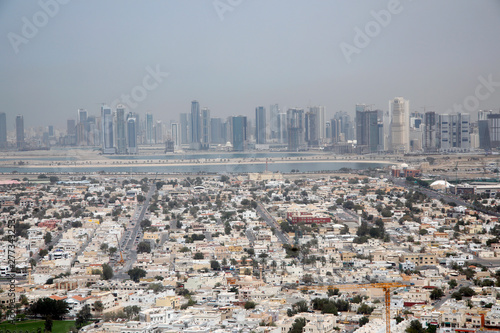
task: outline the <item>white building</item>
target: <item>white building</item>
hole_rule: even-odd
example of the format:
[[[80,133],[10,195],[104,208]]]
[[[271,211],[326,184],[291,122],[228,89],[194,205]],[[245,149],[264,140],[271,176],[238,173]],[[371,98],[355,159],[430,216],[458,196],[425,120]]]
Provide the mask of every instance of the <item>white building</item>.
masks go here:
[[[391,144],[390,149],[395,152],[405,153],[410,150],[410,142],[409,109],[409,101],[401,97],[397,97],[392,101],[390,101],[391,118],[390,133],[390,142]]]

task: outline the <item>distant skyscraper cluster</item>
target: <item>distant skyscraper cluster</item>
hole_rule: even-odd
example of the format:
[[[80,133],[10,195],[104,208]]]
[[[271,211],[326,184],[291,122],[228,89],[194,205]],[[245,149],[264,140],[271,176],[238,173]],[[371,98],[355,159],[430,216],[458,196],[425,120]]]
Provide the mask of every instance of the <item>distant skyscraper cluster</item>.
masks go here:
[[[281,108],[278,104],[256,106],[253,119],[243,115],[225,117],[213,117],[209,108],[203,106],[196,100],[191,101],[190,112],[180,113],[178,120],[165,124],[160,120],[155,120],[152,113],[148,112],[141,116],[137,113],[127,111],[123,105],[118,105],[114,110],[105,105],[101,106],[100,115],[89,114],[86,109],[77,109],[76,119],[68,119],[64,133],[49,125],[44,132],[25,132],[23,115],[15,116],[15,133],[9,135],[7,113],[0,113],[0,149],[35,149],[54,145],[99,147],[104,154],[138,154],[140,145],[164,145],[166,153],[188,149],[201,152],[210,149],[232,151],[261,150],[284,150],[292,152],[318,149],[340,154],[344,153],[371,154],[392,153],[403,154],[413,152],[435,153],[442,152],[465,152],[475,149],[490,150],[500,148],[500,112],[481,110],[478,115],[478,121],[474,122],[468,113],[442,114],[424,109],[422,113],[410,110],[410,102],[402,97],[397,97],[389,101],[387,110],[373,109],[371,105],[355,104],[353,117],[346,111],[335,112],[331,118],[327,118],[325,107],[319,106]],[[33,138],[33,133],[40,133],[38,140]]]

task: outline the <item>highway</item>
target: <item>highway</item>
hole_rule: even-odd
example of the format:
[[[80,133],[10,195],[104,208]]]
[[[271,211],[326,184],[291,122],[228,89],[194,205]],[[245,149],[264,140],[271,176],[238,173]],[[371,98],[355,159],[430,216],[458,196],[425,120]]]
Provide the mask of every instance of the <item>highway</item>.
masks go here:
[[[454,202],[457,206],[461,206],[472,207],[470,204],[455,196],[449,194],[437,192],[433,190],[422,187],[415,184],[409,185],[405,178],[394,178],[394,177],[390,180],[396,185],[404,187],[408,189],[412,189],[417,190],[421,192],[431,198],[436,199],[443,199],[447,202]]]
[[[123,267],[115,267],[115,269],[118,268],[114,273],[113,279],[120,280],[130,278],[126,271],[130,270],[137,259],[137,252],[135,246],[139,241],[138,237],[138,233],[141,228],[139,223],[143,220],[149,205],[150,201],[156,189],[156,184],[154,181],[150,186],[150,188],[142,205],[138,205],[135,213],[131,221],[134,225],[133,229],[127,229],[126,234],[122,238],[119,247],[122,251],[125,262]],[[127,234],[128,230],[131,232]]]
[[[264,220],[270,228],[274,228],[274,232],[277,237],[282,244],[290,244],[290,241],[288,237],[281,232],[280,227],[277,223],[275,219],[271,215],[264,207],[261,202],[258,202],[257,205],[256,211],[259,216],[264,219]]]

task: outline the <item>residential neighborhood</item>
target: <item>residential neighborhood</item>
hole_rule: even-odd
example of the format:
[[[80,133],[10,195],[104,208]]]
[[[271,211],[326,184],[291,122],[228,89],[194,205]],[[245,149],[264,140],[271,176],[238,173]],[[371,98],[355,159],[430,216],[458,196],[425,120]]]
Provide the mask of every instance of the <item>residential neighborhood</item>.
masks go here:
[[[372,170],[354,173],[302,174],[261,173],[254,174],[133,177],[128,175],[41,176],[1,182],[0,187],[2,235],[0,264],[2,317],[21,320],[34,314],[34,304],[48,299],[68,306],[64,318],[85,318],[74,331],[91,332],[272,332],[385,332],[388,312],[390,330],[403,333],[417,321],[425,328],[446,332],[469,332],[500,329],[500,293],[500,228],[496,211],[498,197],[493,193],[468,194],[459,198],[445,190],[433,190],[413,184],[412,177],[393,179],[391,170]],[[15,307],[11,307],[10,278],[15,277]],[[8,250],[11,240],[15,246],[15,266]],[[13,238],[9,236],[9,221],[15,221]]]

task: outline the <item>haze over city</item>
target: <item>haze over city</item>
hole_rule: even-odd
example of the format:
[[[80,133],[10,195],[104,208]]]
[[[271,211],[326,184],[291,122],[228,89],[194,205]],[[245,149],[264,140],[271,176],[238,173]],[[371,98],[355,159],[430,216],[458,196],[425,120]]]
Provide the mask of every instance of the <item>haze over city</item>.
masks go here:
[[[441,113],[452,112],[454,104],[462,104],[467,96],[474,95],[480,76],[500,82],[498,55],[500,51],[498,40],[500,5],[499,1],[399,1],[273,1],[247,1],[188,1],[141,2],[127,1],[86,2],[74,1],[59,4],[45,22],[39,14],[45,8],[37,1],[13,1],[0,3],[0,99],[10,127],[18,113],[24,115],[25,127],[54,125],[64,127],[67,119],[76,117],[77,109],[82,108],[99,115],[101,103],[111,103],[143,83],[145,76],[158,69],[167,74],[130,112],[151,112],[157,119],[177,121],[179,113],[190,112],[190,103],[194,98],[218,117],[241,114],[252,117],[256,106],[279,103],[281,108],[325,105],[328,118],[341,109],[353,115],[356,103],[373,104],[376,109],[388,110],[388,100],[400,95],[409,100],[411,111],[423,111],[422,107]],[[347,56],[341,45],[356,46],[356,28],[364,31],[381,11],[387,12],[390,8],[397,8],[355,52]],[[473,120],[478,109],[499,109],[500,93],[494,93],[482,100],[471,114]],[[40,23],[27,36],[26,24]]]

